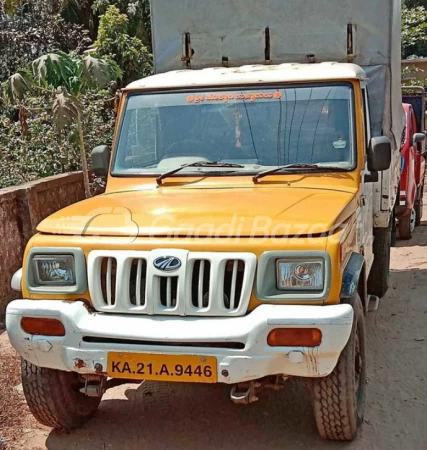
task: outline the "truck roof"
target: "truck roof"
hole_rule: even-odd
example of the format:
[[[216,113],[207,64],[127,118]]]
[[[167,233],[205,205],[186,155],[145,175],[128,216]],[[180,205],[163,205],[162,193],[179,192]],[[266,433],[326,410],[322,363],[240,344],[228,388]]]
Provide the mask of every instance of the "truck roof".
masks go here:
[[[126,90],[134,90],[176,88],[237,85],[253,85],[267,83],[316,81],[333,81],[356,79],[364,80],[367,78],[364,70],[356,64],[330,62],[315,64],[309,64],[289,63],[277,65],[250,65],[232,68],[217,67],[198,70],[179,70],[151,76],[133,82],[127,86]]]

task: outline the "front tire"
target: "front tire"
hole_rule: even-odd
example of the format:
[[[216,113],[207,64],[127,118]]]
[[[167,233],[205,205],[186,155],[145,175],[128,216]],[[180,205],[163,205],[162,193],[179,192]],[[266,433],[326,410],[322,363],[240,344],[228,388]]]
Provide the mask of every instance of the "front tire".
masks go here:
[[[389,283],[391,251],[392,235],[392,225],[387,228],[379,228],[374,230],[374,241],[373,246],[374,260],[368,280],[368,293],[376,296],[380,298],[384,297],[384,296],[388,290]]]
[[[41,424],[58,429],[68,430],[80,427],[86,423],[95,413],[101,400],[101,397],[88,397],[80,392],[80,388],[84,386],[76,373],[38,367],[27,361],[22,358],[22,381],[24,393],[30,410],[33,415]]]
[[[342,353],[334,370],[329,376],[313,380],[313,400],[314,414],[318,430],[323,439],[341,441],[350,441],[356,438],[358,429],[363,420],[365,401],[366,367],[365,369],[366,352],[365,331],[363,308],[359,296],[355,295],[351,303],[354,310],[354,320],[351,335],[347,344]]]

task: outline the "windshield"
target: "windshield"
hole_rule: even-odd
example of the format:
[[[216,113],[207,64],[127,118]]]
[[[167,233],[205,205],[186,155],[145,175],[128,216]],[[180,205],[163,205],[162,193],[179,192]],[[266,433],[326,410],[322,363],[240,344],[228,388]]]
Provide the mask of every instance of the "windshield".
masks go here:
[[[353,116],[353,93],[351,85],[342,84],[331,86],[306,86],[287,88],[256,88],[244,90],[235,90],[171,93],[133,94],[128,97],[113,167],[113,175],[129,175],[158,174],[188,164],[201,161],[210,161],[239,164],[244,167],[230,169],[206,167],[185,167],[180,174],[199,172],[207,172],[215,174],[249,172],[255,173],[279,166],[291,164],[313,164],[345,170],[355,169],[356,161]]]

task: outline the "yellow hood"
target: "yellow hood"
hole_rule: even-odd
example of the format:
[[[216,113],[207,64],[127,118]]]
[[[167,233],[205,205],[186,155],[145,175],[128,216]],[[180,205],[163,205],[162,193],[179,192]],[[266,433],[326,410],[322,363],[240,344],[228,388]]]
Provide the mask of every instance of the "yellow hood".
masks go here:
[[[334,190],[286,187],[253,187],[230,189],[194,189],[164,188],[106,194],[86,200],[66,208],[45,219],[38,227],[38,232],[77,235],[122,236],[180,236],[213,237],[285,236],[315,234],[328,232],[336,225],[346,220],[355,210],[357,205],[354,193]]]

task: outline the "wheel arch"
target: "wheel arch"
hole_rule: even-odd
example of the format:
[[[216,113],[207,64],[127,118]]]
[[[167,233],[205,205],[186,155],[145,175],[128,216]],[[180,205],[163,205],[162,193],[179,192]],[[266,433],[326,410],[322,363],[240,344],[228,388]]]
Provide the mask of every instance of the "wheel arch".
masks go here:
[[[353,252],[348,261],[343,273],[341,294],[340,298],[345,302],[352,298],[357,293],[358,293],[363,306],[364,312],[366,313],[368,309],[367,277],[365,259],[363,255],[355,252]]]

